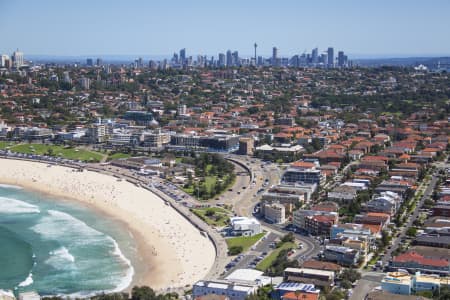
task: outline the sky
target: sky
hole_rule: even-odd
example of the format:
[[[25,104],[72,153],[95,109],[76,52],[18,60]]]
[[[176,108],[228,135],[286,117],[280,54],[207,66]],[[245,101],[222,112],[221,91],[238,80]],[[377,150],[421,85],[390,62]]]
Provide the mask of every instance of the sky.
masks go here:
[[[185,47],[188,55],[216,55],[229,49],[239,51],[241,56],[253,54],[253,43],[258,43],[258,55],[270,55],[273,47],[278,47],[279,56],[289,56],[309,52],[317,46],[321,52],[330,46],[356,57],[386,57],[450,55],[450,0],[319,0],[271,0],[183,0],[75,0],[0,0],[0,53],[10,54],[17,48],[26,54],[70,56],[119,55],[170,55]]]

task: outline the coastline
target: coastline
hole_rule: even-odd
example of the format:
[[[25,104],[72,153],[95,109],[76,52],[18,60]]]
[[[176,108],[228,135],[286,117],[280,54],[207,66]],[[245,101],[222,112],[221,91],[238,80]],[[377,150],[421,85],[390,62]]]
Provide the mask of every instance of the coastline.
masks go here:
[[[91,171],[78,172],[71,168],[53,165],[49,167],[44,163],[0,158],[0,183],[20,186],[26,189],[49,195],[54,198],[61,198],[82,203],[98,212],[102,213],[126,226],[136,242],[138,257],[132,262],[135,272],[132,282],[125,290],[137,285],[147,285],[156,290],[162,290],[168,288],[181,288],[203,278],[208,272],[214,263],[215,251],[214,245],[206,238],[192,224],[156,195],[125,180],[119,181],[115,177]]]

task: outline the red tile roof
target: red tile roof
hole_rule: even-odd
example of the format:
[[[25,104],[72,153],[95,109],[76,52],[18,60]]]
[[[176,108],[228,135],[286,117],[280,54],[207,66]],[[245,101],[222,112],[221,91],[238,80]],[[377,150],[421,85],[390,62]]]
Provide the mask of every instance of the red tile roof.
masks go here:
[[[427,258],[414,251],[412,251],[402,254],[401,254],[393,258],[393,261],[396,262],[404,263],[413,262],[426,266],[443,267],[448,267],[450,262],[446,259],[441,259]]]

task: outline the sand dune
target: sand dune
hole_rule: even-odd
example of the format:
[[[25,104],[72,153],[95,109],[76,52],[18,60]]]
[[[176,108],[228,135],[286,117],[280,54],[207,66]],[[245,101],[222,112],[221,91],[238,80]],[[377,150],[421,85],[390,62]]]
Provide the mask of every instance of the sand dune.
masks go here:
[[[55,166],[49,167],[45,164],[41,163],[16,160],[0,159],[0,182],[17,185],[55,196],[67,198],[83,202],[124,223],[137,240],[139,257],[134,262],[135,273],[133,285],[147,285],[157,289],[164,289],[168,287],[181,287],[193,283],[206,275],[214,262],[215,252],[213,244],[185,219],[151,192],[125,181],[118,181],[114,177],[89,171],[77,172],[70,168]]]

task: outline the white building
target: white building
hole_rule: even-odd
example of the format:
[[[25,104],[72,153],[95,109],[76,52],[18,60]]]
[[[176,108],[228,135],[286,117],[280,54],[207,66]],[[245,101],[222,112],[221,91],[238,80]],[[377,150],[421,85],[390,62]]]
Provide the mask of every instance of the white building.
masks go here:
[[[12,57],[13,66],[18,69],[24,65],[24,56],[22,52],[19,52],[18,50],[13,52]]]
[[[258,220],[254,218],[240,217],[232,217],[230,218],[231,230],[231,235],[238,236],[252,236],[258,234],[262,232],[261,225]]]
[[[258,288],[271,283],[271,278],[269,277],[263,276],[263,272],[251,269],[238,269],[229,275],[223,280],[201,280],[194,284],[192,291],[193,298],[209,295],[223,295],[228,297],[232,300],[244,300],[250,295],[256,292]]]

